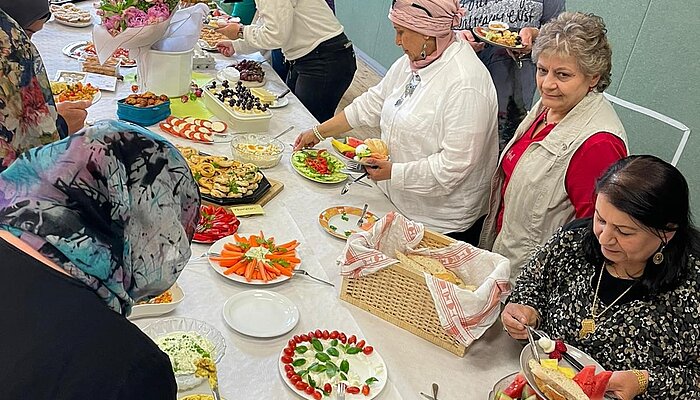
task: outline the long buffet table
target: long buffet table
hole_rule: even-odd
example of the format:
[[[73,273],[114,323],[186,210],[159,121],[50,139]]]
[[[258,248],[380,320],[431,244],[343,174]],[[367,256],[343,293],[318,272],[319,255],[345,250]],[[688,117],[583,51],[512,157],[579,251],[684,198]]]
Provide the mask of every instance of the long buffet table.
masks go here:
[[[269,177],[284,183],[285,189],[265,207],[265,215],[242,219],[240,233],[251,234],[261,230],[282,239],[298,239],[303,268],[312,274],[335,283],[335,289],[299,275],[277,286],[263,288],[286,295],[300,310],[300,321],[293,331],[279,338],[262,340],[242,336],[227,326],[222,316],[222,306],[229,297],[246,290],[259,288],[235,283],[222,278],[205,262],[192,262],[184,270],[178,281],[185,294],[185,299],[173,312],[160,318],[179,316],[203,320],[214,326],[223,333],[227,343],[226,353],[218,367],[222,395],[229,399],[292,399],[297,397],[284,383],[277,366],[281,350],[292,335],[318,329],[340,330],[363,337],[379,351],[387,365],[389,381],[378,399],[416,399],[421,391],[429,393],[432,381],[440,385],[438,399],[486,399],[492,385],[502,377],[519,369],[518,356],[522,347],[504,333],[498,323],[481,338],[472,344],[462,359],[393,325],[338,299],[341,280],[335,260],[342,251],[344,242],[328,235],[318,224],[318,214],[329,206],[344,205],[360,207],[367,202],[371,211],[380,216],[395,209],[378,188],[354,185],[347,195],[340,196],[341,185],[327,185],[315,183],[297,175],[290,165],[291,146],[279,165],[263,172]],[[60,50],[66,45],[79,40],[90,40],[91,28],[70,28],[51,21],[33,39],[41,54],[50,78],[59,70],[80,70],[79,62],[63,55]],[[290,105],[273,111],[269,134],[274,135],[293,125],[294,129],[279,139],[291,144],[299,133],[317,122],[293,95],[289,95]],[[120,82],[116,92],[103,91],[101,100],[89,109],[89,120],[116,119],[116,100],[129,94],[131,84]],[[206,145],[194,143],[167,135],[154,126],[150,128],[176,144],[195,147],[208,153],[231,156],[231,150],[227,144]],[[267,89],[277,93],[285,88],[284,84],[266,63]],[[208,245],[192,244],[193,257],[208,251]],[[217,54],[217,70],[233,62]],[[142,328],[158,318],[145,318],[134,322]],[[90,3],[83,3],[81,7],[91,7]],[[204,392],[206,387],[200,386],[198,392]]]

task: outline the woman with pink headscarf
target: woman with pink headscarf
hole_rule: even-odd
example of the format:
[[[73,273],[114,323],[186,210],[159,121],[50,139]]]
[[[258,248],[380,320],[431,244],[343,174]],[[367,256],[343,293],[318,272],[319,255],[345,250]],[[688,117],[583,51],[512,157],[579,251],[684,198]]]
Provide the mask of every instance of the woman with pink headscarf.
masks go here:
[[[325,137],[339,137],[354,128],[365,126],[380,127],[382,140],[387,143],[391,161],[369,159],[368,173],[401,213],[412,219],[423,223],[429,228],[471,243],[476,242],[487,209],[489,177],[495,170],[498,151],[496,91],[487,70],[466,41],[457,40],[452,30],[459,22],[464,12],[456,0],[394,0],[388,15],[396,32],[396,44],[406,53],[394,63],[380,83],[366,92],[333,118],[301,134],[296,140],[295,149],[314,146]]]

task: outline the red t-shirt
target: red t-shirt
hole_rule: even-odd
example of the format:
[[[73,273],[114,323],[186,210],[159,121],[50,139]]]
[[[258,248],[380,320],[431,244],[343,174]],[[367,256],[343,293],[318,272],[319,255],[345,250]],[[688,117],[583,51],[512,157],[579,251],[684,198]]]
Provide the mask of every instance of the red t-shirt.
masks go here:
[[[605,132],[598,132],[587,139],[573,155],[566,173],[565,187],[570,200],[575,210],[576,218],[591,217],[594,212],[594,188],[596,180],[601,176],[608,167],[618,160],[627,156],[627,152],[623,141],[615,135]],[[543,120],[545,114],[543,111],[537,118],[528,130],[507,152],[503,158],[501,166],[505,176],[501,192],[502,199],[497,221],[497,231],[500,232],[502,225],[505,205],[503,199],[511,176],[520,158],[531,144],[543,140],[557,124],[547,124],[534,139],[532,135],[539,123]]]

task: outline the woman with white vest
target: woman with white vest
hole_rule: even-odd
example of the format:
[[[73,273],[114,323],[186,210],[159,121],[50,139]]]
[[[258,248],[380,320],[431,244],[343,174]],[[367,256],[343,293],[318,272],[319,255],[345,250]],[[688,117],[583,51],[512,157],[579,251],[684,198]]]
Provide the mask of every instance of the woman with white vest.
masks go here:
[[[614,162],[627,156],[626,135],[621,122],[611,105],[601,93],[610,85],[612,51],[606,37],[606,29],[602,18],[591,14],[575,13],[564,13],[543,26],[533,48],[532,55],[537,67],[537,85],[541,98],[534,106],[504,149],[492,181],[489,211],[480,239],[480,246],[506,256],[511,261],[511,281],[514,283],[523,266],[538,246],[543,245],[556,229],[576,218],[591,217],[594,211],[594,187],[596,179]]]
[[[340,100],[352,81],[356,68],[355,54],[351,43],[344,33],[344,29],[325,0],[256,0],[257,14],[251,25],[233,23],[217,30],[234,41],[222,41],[217,44],[217,48],[224,56],[231,56],[235,52],[245,54],[264,49],[270,50],[281,48],[283,54],[290,66],[285,83],[319,122],[332,118]]]

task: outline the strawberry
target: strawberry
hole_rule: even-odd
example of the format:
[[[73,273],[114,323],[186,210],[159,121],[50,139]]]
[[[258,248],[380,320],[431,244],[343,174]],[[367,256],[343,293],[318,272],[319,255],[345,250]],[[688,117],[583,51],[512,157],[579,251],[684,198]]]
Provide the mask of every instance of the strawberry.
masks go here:
[[[556,340],[555,343],[555,350],[561,353],[563,353],[567,352],[567,348],[563,341],[561,340]]]
[[[556,349],[553,351],[548,355],[550,359],[562,360],[562,353],[558,350]]]

